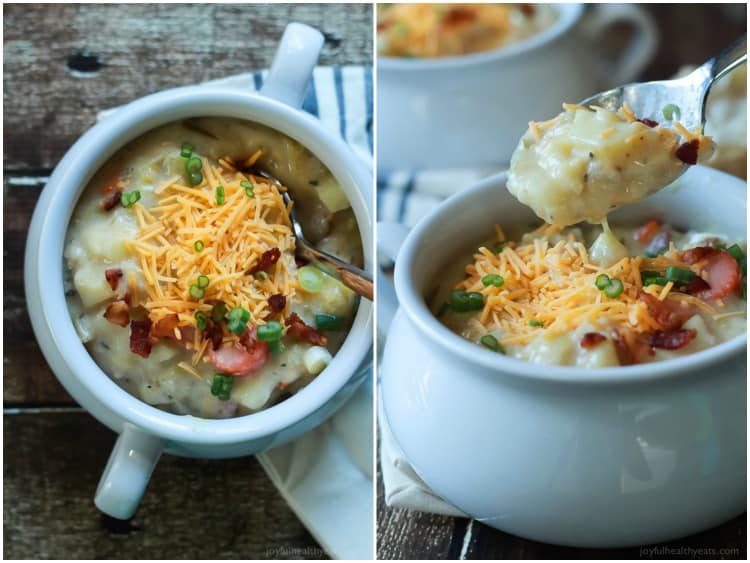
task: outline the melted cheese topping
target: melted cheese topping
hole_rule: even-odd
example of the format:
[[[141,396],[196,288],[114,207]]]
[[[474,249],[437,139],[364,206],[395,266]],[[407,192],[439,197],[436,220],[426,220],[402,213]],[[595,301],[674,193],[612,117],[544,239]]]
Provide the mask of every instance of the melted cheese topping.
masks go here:
[[[512,155],[509,178],[507,184],[508,190],[547,223],[564,226],[584,221],[600,224],[612,209],[641,199],[673,182],[688,166],[675,155],[684,142],[697,141],[699,159],[711,153],[711,138],[687,130],[676,121],[672,129],[659,126],[651,127],[639,121],[627,105],[617,112],[597,108],[589,109],[579,105],[563,104],[564,111],[556,117],[543,123],[532,122]]]

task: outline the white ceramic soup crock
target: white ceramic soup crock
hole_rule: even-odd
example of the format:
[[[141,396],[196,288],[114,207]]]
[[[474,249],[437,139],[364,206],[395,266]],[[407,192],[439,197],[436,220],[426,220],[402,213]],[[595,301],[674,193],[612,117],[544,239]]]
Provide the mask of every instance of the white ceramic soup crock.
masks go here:
[[[584,18],[583,4],[555,4],[558,19],[552,26],[525,40],[495,50],[467,55],[432,59],[404,58],[379,56],[377,68],[378,122],[377,147],[379,171],[478,166],[494,166],[507,163],[516,144],[530,120],[550,118],[559,113],[563,101],[576,102],[596,92],[634,80],[653,55],[657,42],[656,26],[640,7],[625,4],[592,6]],[[629,24],[634,30],[633,39],[617,60],[605,62],[597,52],[596,46],[616,23]]]
[[[385,417],[403,453],[426,484],[452,504],[483,523],[532,540],[573,546],[604,547],[639,545],[684,536],[715,525],[745,511],[746,502],[746,334],[698,353],[666,362],[624,367],[592,369],[535,365],[491,352],[452,333],[429,312],[424,299],[442,279],[440,275],[453,260],[464,259],[499,225],[535,225],[540,221],[505,190],[505,173],[482,182],[446,200],[408,235],[396,259],[395,282],[400,308],[388,332],[380,377]],[[746,183],[714,169],[695,166],[671,187],[642,202],[611,214],[610,225],[660,216],[679,227],[717,232],[744,239],[746,228]],[[392,225],[382,225],[377,234],[391,240],[397,235]]]
[[[63,246],[70,217],[80,194],[98,168],[123,145],[155,127],[190,116],[227,116],[261,123],[293,138],[311,150],[328,167],[341,184],[350,201],[358,223],[368,269],[372,262],[371,176],[343,141],[325,131],[319,121],[299,109],[323,40],[321,33],[300,23],[287,26],[264,87],[259,94],[202,87],[188,87],[166,91],[137,100],[96,125],[75,143],[58,165],[41,195],[30,226],[25,262],[26,297],[33,327],[44,356],[67,391],[94,416],[120,435],[110,457],[96,493],[95,504],[104,512],[121,519],[133,515],[160,454],[217,458],[247,455],[279,445],[318,425],[344,403],[364,379],[371,361],[372,323],[371,304],[363,300],[347,338],[329,366],[317,378],[297,394],[264,411],[234,419],[214,420],[171,414],[152,407],[124,391],[99,368],[78,338],[68,312],[63,287]]]

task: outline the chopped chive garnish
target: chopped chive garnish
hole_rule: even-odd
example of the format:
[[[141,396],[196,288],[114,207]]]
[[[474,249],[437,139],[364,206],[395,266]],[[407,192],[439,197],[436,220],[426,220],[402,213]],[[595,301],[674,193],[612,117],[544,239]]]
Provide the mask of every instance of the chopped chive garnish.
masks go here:
[[[680,108],[676,105],[671,103],[666,105],[665,105],[662,111],[665,119],[669,121],[680,120],[681,114]]]
[[[536,327],[544,327],[544,321],[541,321],[533,320],[528,322],[529,326]]]
[[[226,306],[223,301],[218,303],[214,304],[211,311],[211,319],[215,322],[220,322],[224,319],[226,312]]]
[[[595,285],[599,290],[603,290],[609,286],[611,282],[610,277],[606,274],[601,274],[597,276],[595,281]]]
[[[199,330],[203,330],[207,328],[208,319],[205,314],[201,311],[196,311],[194,315],[196,321],[196,325]]]
[[[136,190],[132,190],[134,191],[124,193],[121,195],[120,202],[123,207],[129,207],[141,199],[140,191]]]
[[[244,180],[240,181],[240,186],[245,189],[245,193],[249,198],[254,198],[254,187],[252,183],[247,180]]]
[[[609,286],[603,289],[606,296],[612,298],[616,298],[622,294],[624,289],[623,283],[617,278],[613,278],[610,282]]]
[[[190,158],[192,155],[194,148],[190,143],[186,142],[185,141],[182,145],[180,155],[185,158]]]
[[[217,205],[223,205],[225,201],[225,194],[224,187],[220,185],[216,187],[216,201]]]
[[[236,307],[231,310],[227,316],[228,321],[227,324],[227,328],[232,332],[239,335],[243,333],[250,318],[250,312],[241,307]]]
[[[232,376],[223,374],[215,374],[211,386],[211,394],[224,401],[229,400],[234,380]]]
[[[283,327],[278,321],[272,320],[265,324],[257,327],[257,336],[258,340],[269,342],[279,340],[282,334]]]
[[[452,290],[450,293],[449,302],[451,307],[458,312],[466,312],[480,310],[484,308],[484,299],[482,294],[478,292],[468,292],[461,290]]]
[[[345,318],[341,316],[330,314],[325,314],[321,313],[314,316],[316,328],[320,330],[331,331],[338,331],[342,329],[344,325]]]
[[[199,288],[204,289],[208,287],[209,283],[209,279],[207,276],[203,275],[199,275],[197,279],[197,284]]]
[[[202,299],[205,295],[205,290],[197,285],[192,283],[189,289],[189,295],[193,298],[197,300]]]
[[[194,244],[194,248],[195,252],[200,252],[204,250],[205,246],[202,240],[196,240]]]
[[[322,288],[324,280],[322,272],[317,267],[307,265],[309,266],[304,266],[298,270],[298,281],[304,290],[313,293],[319,292]]]
[[[483,285],[488,286],[502,287],[504,284],[504,279],[501,275],[493,274],[488,274],[481,279]]]
[[[691,270],[684,269],[677,267],[671,266],[666,269],[665,277],[667,281],[671,281],[680,284],[687,284],[695,278],[695,274]]]
[[[486,334],[480,338],[480,343],[491,350],[500,353],[504,353],[503,348],[494,336],[490,334]]]

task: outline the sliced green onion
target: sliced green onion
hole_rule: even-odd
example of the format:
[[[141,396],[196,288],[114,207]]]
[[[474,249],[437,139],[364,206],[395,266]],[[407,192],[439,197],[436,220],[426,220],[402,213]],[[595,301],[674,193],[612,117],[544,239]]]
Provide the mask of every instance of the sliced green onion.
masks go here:
[[[134,189],[133,191],[121,194],[120,202],[123,207],[129,207],[141,199],[140,191]]]
[[[484,305],[484,299],[482,294],[478,292],[468,292],[461,290],[451,290],[449,300],[451,306],[455,311],[464,312],[474,311],[483,309]]]
[[[185,165],[185,169],[188,174],[198,173],[201,172],[203,164],[201,159],[198,157],[192,156],[186,160]]]
[[[665,119],[669,121],[680,120],[681,114],[680,108],[676,105],[671,103],[666,105],[665,105],[662,111]]]
[[[491,249],[492,252],[497,255],[501,253],[508,245],[508,242],[503,242]]]
[[[544,321],[541,321],[533,320],[528,322],[529,326],[536,327],[544,327]]]
[[[324,282],[323,273],[318,269],[313,266],[304,266],[298,270],[298,280],[303,289],[309,292],[314,293],[319,292],[322,288]]]
[[[196,240],[194,244],[194,248],[195,252],[200,252],[204,250],[205,246],[202,240]]]
[[[189,180],[191,184],[193,186],[201,184],[203,181],[203,176],[201,172],[195,172],[193,173],[188,173]]]
[[[269,276],[268,275],[266,271],[260,270],[255,275],[256,278],[262,280],[267,280]]]
[[[202,299],[205,295],[205,290],[197,285],[192,283],[189,289],[189,295],[193,298],[197,300]]]
[[[680,284],[685,284],[690,282],[695,278],[695,274],[691,270],[684,269],[677,267],[671,266],[666,269],[665,277],[667,281],[671,281]]]
[[[250,182],[247,180],[244,180],[240,181],[240,186],[244,189],[247,196],[251,198],[254,198],[254,185]]]
[[[190,158],[192,155],[194,148],[190,143],[186,142],[184,142],[181,147],[181,151],[180,153],[182,157],[186,158]]]
[[[227,323],[227,328],[232,332],[239,335],[243,333],[250,318],[250,312],[241,307],[234,307],[227,315],[228,322]]]
[[[278,321],[272,320],[266,323],[266,324],[258,326],[257,331],[257,336],[258,340],[269,342],[279,340],[282,334],[283,327]]]
[[[444,314],[450,310],[450,304],[446,302],[444,302],[439,309],[437,313],[438,318],[443,316]]]
[[[736,260],[739,262],[741,259],[745,258],[745,254],[742,249],[738,244],[734,244],[726,249],[729,254]]]
[[[606,274],[601,274],[597,276],[595,281],[595,285],[599,290],[603,290],[610,286],[611,282],[610,277]]]
[[[199,330],[203,330],[207,328],[208,319],[205,314],[201,311],[196,311],[194,315],[196,321],[196,325]]]
[[[216,201],[217,205],[223,205],[225,201],[225,192],[224,187],[220,185],[216,187]]]
[[[325,314],[321,313],[314,316],[316,329],[330,331],[339,331],[344,327],[345,318],[341,316],[330,314]]]
[[[656,285],[665,286],[668,280],[665,276],[655,275],[657,276],[647,277],[642,279],[642,286]]]
[[[657,271],[643,270],[645,271],[641,271],[641,278],[645,286],[645,280],[650,278],[654,278],[662,275]]]
[[[197,279],[197,284],[199,288],[204,289],[208,287],[209,283],[209,279],[207,276],[203,275],[199,275]]]
[[[215,322],[220,322],[224,319],[226,312],[226,306],[224,302],[219,302],[214,304],[211,311],[211,319]]]
[[[224,401],[229,400],[230,397],[234,379],[232,376],[223,374],[215,374],[211,386],[211,394]]]
[[[727,250],[727,245],[722,243],[715,243],[712,245],[714,249],[715,248],[726,250]]]
[[[267,342],[267,344],[271,353],[280,353],[283,349],[283,347],[280,340],[279,339]]]
[[[480,338],[480,343],[491,350],[500,353],[504,353],[503,348],[494,336],[490,334],[486,334]]]
[[[502,287],[504,284],[504,278],[500,275],[494,274],[490,274],[483,277],[481,281],[482,281],[483,285],[488,286]]]
[[[603,289],[606,296],[612,298],[616,298],[623,293],[624,287],[622,282],[618,278],[613,278],[610,282],[609,286]]]

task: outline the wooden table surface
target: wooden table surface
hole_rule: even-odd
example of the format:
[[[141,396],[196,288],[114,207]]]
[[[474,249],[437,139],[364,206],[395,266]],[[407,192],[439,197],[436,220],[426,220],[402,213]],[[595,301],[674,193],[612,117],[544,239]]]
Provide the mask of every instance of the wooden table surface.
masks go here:
[[[291,20],[310,24],[324,32],[326,40],[319,63],[323,65],[372,65],[372,6],[366,5],[3,5],[4,13],[4,440],[4,557],[9,558],[322,558],[325,554],[288,507],[253,457],[216,461],[163,457],[157,466],[136,517],[126,523],[101,516],[93,503],[94,492],[116,435],[78,407],[56,380],[38,349],[28,318],[23,288],[23,254],[30,217],[48,174],[72,143],[95,122],[97,112],[160,90],[268,67],[285,24]]]
[[[566,548],[529,541],[495,530],[473,520],[454,518],[389,508],[385,505],[382,479],[378,479],[378,510],[377,553],[379,559],[541,559],[589,559],[698,558],[745,559],[747,554],[747,523],[744,515],[706,532],[658,546],[615,550],[598,550]],[[643,74],[645,81],[671,77],[682,64],[700,64],[718,52],[731,41],[746,31],[745,6],[691,5],[689,4],[648,6],[656,21],[662,38],[658,54]],[[624,43],[625,29],[613,29],[607,47]],[[688,549],[704,550],[699,554],[680,551]],[[738,13],[736,20],[731,12]]]

